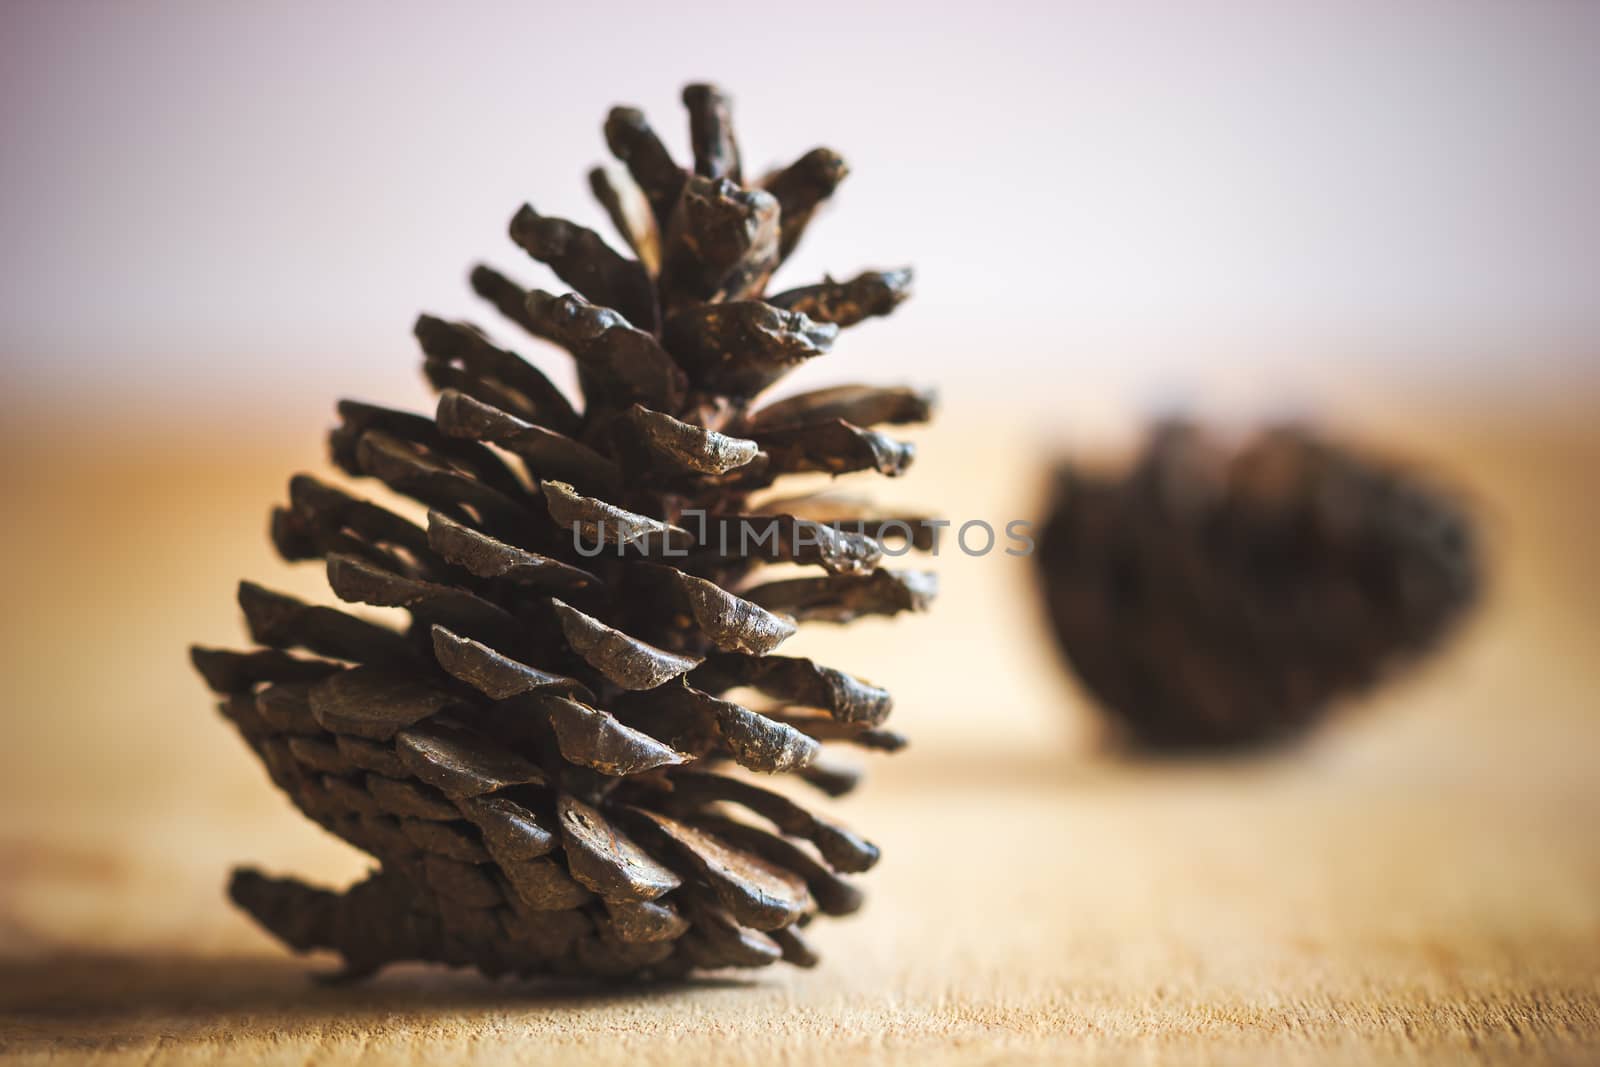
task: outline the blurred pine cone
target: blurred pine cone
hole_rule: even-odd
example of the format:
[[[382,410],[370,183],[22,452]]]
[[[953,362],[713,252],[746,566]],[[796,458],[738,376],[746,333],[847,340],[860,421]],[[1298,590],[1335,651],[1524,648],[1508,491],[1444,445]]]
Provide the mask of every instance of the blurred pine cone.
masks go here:
[[[1470,518],[1453,498],[1402,471],[1366,460],[1293,426],[1265,431],[1232,451],[1194,426],[1168,422],[1153,433],[1131,471],[1118,480],[1063,466],[1036,556],[1047,607],[1063,652],[1081,680],[1134,744],[1156,750],[1255,746],[1293,736],[1319,721],[1332,702],[1370,686],[1391,668],[1428,650],[1447,634],[1476,598],[1481,581]]]
[[[510,224],[511,239],[577,291],[558,297],[478,266],[471,284],[508,319],[574,357],[585,403],[576,410],[541,372],[473,326],[422,315],[414,329],[440,402],[432,418],[346,401],[331,439],[334,462],[349,476],[375,479],[427,509],[424,524],[301,474],[272,520],[273,543],[287,560],[322,559],[339,599],[409,612],[403,632],[244,583],[238,594],[257,652],[194,649],[194,663],[279,787],[314,821],[381,861],[372,877],[341,893],[238,870],[232,898],[295,950],[334,949],[354,976],[402,959],[476,966],[486,973],[666,976],[698,968],[815,962],[799,931],[815,914],[842,915],[859,907],[859,892],[839,876],[871,868],[877,847],[737,772],[791,773],[829,795],[849,791],[856,775],[818,755],[824,740],[892,752],[904,741],[881,726],[892,704],[888,692],[823,664],[772,654],[808,617],[835,621],[925,606],[928,576],[881,570],[880,519],[843,531],[805,516],[805,498],[761,513],[751,496],[790,472],[901,474],[913,449],[867,427],[926,420],[930,397],[905,389],[836,387],[753,408],[751,400],[795,366],[828,350],[840,328],[890,311],[909,294],[910,271],[895,269],[763,296],[767,282],[846,171],[838,155],[820,148],[757,183],[744,184],[725,95],[709,85],[687,87],[695,170],[679,168],[638,110],[615,108],[604,130],[632,179],[596,169],[590,184],[637,258],[621,256],[592,231],[522,206]],[[754,574],[768,562],[816,568],[821,576],[762,582]],[[732,689],[759,696],[760,710],[722,697]]]

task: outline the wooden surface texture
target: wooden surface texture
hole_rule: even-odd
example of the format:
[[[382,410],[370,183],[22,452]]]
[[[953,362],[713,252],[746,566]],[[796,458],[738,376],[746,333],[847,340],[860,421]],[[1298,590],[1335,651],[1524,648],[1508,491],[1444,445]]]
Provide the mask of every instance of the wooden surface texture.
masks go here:
[[[1270,760],[1200,764],[1127,764],[1097,749],[1091,715],[1042,642],[1023,564],[997,559],[941,561],[947,596],[931,618],[807,637],[808,647],[897,691],[896,725],[917,741],[834,810],[885,848],[864,912],[817,933],[825,961],[814,971],[779,969],[657,989],[518,985],[418,967],[352,988],[320,988],[305,977],[328,961],[291,958],[226,904],[221,887],[235,862],[338,880],[359,874],[363,861],[291,812],[217,716],[183,660],[190,639],[225,645],[241,637],[230,595],[240,575],[309,592],[315,571],[286,572],[265,546],[264,517],[291,470],[319,464],[316,443],[224,450],[88,441],[25,460],[7,470],[7,608],[0,619],[7,740],[0,786],[0,1051],[11,1062],[441,1063],[455,1061],[607,1064],[1061,1062],[1354,1063],[1600,1062],[1600,582],[1593,557],[1600,434],[1579,422],[1525,420],[1366,427],[1370,435],[1452,467],[1479,500],[1497,559],[1493,596],[1445,658],[1338,722],[1311,746]],[[979,440],[959,419],[926,437],[918,471],[894,492],[968,517],[1007,518],[1034,505],[1038,473],[1022,440]]]

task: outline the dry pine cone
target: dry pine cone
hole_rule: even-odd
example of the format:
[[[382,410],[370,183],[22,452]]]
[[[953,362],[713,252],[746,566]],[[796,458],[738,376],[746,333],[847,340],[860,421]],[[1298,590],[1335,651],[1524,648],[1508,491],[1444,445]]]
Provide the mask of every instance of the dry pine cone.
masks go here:
[[[1192,426],[1172,422],[1157,429],[1130,473],[1118,480],[1063,466],[1036,558],[1049,615],[1070,666],[1133,743],[1156,750],[1254,745],[1293,736],[1318,721],[1336,699],[1359,691],[1439,642],[1475,599],[1479,582],[1478,561],[1469,517],[1453,498],[1400,470],[1375,464],[1292,426],[1266,431],[1232,451]]]
[[[473,326],[422,315],[414,330],[440,401],[432,418],[346,401],[330,440],[336,465],[418,502],[417,521],[302,474],[272,520],[272,541],[287,560],[321,559],[339,599],[409,612],[404,632],[244,583],[238,594],[257,652],[194,649],[192,660],[274,780],[311,819],[380,861],[370,878],[341,893],[238,870],[232,898],[295,950],[334,949],[354,976],[403,959],[476,966],[486,973],[669,977],[697,968],[815,962],[799,931],[818,913],[841,916],[860,906],[859,891],[841,877],[871,868],[877,847],[740,772],[789,773],[829,795],[849,791],[856,773],[819,755],[821,741],[893,752],[904,740],[883,727],[891,695],[851,674],[775,651],[804,619],[835,621],[924,607],[932,591],[928,575],[882,569],[881,518],[840,529],[807,517],[805,497],[763,510],[751,497],[790,472],[901,474],[913,449],[869,427],[926,420],[931,398],[904,388],[835,387],[755,407],[751,401],[795,366],[828,350],[840,329],[889,312],[909,294],[909,270],[885,271],[764,295],[768,281],[846,171],[838,155],[820,148],[756,183],[744,184],[726,96],[711,85],[686,88],[695,169],[677,165],[637,109],[615,108],[604,125],[607,143],[632,177],[595,169],[590,185],[635,255],[623,256],[592,231],[522,206],[510,223],[511,239],[576,291],[530,291],[487,266],[472,271],[473,289],[519,327],[570,352],[585,402],[576,410],[541,372]],[[768,563],[799,565],[814,575],[761,581]]]

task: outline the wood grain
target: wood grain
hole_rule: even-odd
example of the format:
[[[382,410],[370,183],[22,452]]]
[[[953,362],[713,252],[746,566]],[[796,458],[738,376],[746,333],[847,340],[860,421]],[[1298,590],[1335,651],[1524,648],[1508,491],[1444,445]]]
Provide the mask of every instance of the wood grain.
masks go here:
[[[808,636],[809,648],[861,669],[900,694],[896,721],[918,744],[879,766],[863,794],[833,809],[885,847],[863,914],[818,933],[824,965],[654,989],[495,984],[464,974],[410,968],[357,988],[321,988],[305,976],[328,962],[291,959],[228,907],[220,892],[228,865],[242,861],[339,880],[359,873],[362,860],[294,815],[216,717],[182,659],[190,638],[222,642],[238,634],[230,589],[241,574],[311,593],[315,571],[284,577],[261,532],[289,471],[319,464],[315,442],[203,453],[154,441],[134,452],[83,442],[7,474],[8,609],[0,620],[8,741],[0,795],[0,1047],[10,1062],[413,1062],[668,1063],[1221,1062],[1589,1063],[1600,1055],[1600,780],[1594,644],[1600,612],[1589,495],[1600,435],[1580,424],[1456,421],[1423,429],[1413,420],[1362,427],[1371,436],[1449,463],[1479,496],[1498,554],[1490,605],[1453,653],[1292,755],[1238,764],[1126,764],[1099,753],[1088,713],[1035,630],[1025,565],[943,558],[946,598],[934,616],[904,625]],[[1040,472],[1016,463],[1021,437],[979,441],[959,415],[924,440],[919,472],[894,492],[963,515],[1004,518],[1032,506]]]

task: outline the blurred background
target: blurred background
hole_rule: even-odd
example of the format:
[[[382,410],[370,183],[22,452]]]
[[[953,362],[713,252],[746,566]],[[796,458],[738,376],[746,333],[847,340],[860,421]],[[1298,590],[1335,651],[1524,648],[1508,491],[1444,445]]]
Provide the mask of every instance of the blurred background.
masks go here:
[[[689,80],[716,80],[731,90],[747,170],[785,163],[820,143],[840,150],[853,172],[779,279],[786,285],[913,263],[917,295],[891,318],[864,324],[785,383],[784,392],[849,380],[937,385],[945,406],[907,479],[873,490],[889,500],[994,523],[1037,516],[1050,458],[1061,452],[1117,457],[1149,415],[1181,409],[1236,426],[1293,415],[1437,470],[1471,496],[1493,550],[1494,588],[1478,619],[1444,658],[1300,751],[1241,770],[1110,769],[1095,756],[1095,715],[1048,645],[1027,559],[943,557],[944,601],[927,617],[801,635],[802,647],[890,686],[915,749],[883,765],[884,792],[856,817],[917,857],[917,787],[961,782],[1113,848],[1111,881],[1059,858],[1050,879],[1082,912],[1138,911],[1125,894],[1141,876],[1252,885],[1269,854],[1297,873],[1264,915],[1340,906],[1354,929],[1386,932],[1393,915],[1495,929],[1543,913],[1538,937],[1595,945],[1600,858],[1579,828],[1600,811],[1587,758],[1598,741],[1592,657],[1600,594],[1592,557],[1600,400],[1600,7],[1565,2],[833,3],[768,10],[733,4],[62,3],[9,0],[0,11],[0,340],[8,609],[0,618],[6,726],[4,852],[18,876],[0,883],[6,945],[239,946],[270,953],[218,899],[222,865],[248,856],[270,865],[352,871],[359,863],[299,823],[217,717],[183,658],[186,644],[242,641],[232,590],[239,576],[315,596],[322,575],[275,560],[265,520],[294,470],[326,471],[322,439],[339,396],[427,409],[411,325],[419,310],[501,326],[471,298],[465,272],[483,260],[532,285],[555,284],[504,235],[519,203],[610,232],[584,185],[611,104],[641,105],[680,159],[689,155],[677,92]],[[1450,866],[1511,880],[1482,908],[1434,909]],[[1465,797],[1476,834],[1522,864],[1438,852]],[[1352,879],[1351,856],[1411,872],[1401,886]],[[1239,850],[1195,858],[1190,841],[1225,823]],[[1422,813],[1376,845],[1361,830],[1396,809]],[[567,384],[563,354],[501,333]],[[885,958],[921,935],[904,918],[880,928]],[[138,924],[116,918],[105,885],[143,900]],[[110,841],[139,841],[142,859],[121,858]],[[1088,781],[1093,801],[1052,791]]]
[[[855,169],[826,222],[787,270],[794,280],[871,265],[916,264],[920,307],[890,324],[860,333],[823,374],[908,375],[995,394],[1039,422],[1096,394],[1142,404],[1197,399],[1312,405],[1333,389],[1414,389],[1510,400],[1565,395],[1595,377],[1600,239],[1599,15],[1585,3],[1412,2],[1408,3],[855,4],[823,0],[771,17],[737,4],[545,4],[53,3],[13,0],[4,8],[3,88],[6,284],[0,298],[10,402],[25,407],[64,397],[113,409],[201,401],[209,417],[240,432],[322,419],[330,392],[403,393],[415,388],[408,326],[417,310],[477,314],[462,277],[479,257],[521,268],[504,226],[520,202],[603,229],[582,174],[605,154],[599,123],[613,102],[643,106],[678,152],[687,148],[676,92],[687,79],[716,80],[731,89],[750,166],[786,163],[817,143],[838,148]]]
[[[9,493],[61,493],[13,516],[6,537],[58,550],[67,536],[93,537],[96,551],[67,568],[30,567],[24,580],[89,603],[99,582],[144,576],[153,599],[101,622],[102,648],[136,633],[144,640],[225,639],[232,627],[229,578],[283,572],[255,537],[290,470],[317,466],[336,397],[426,406],[410,324],[419,311],[474,318],[570,385],[568,358],[507,333],[464,284],[469,265],[486,260],[531,285],[555,284],[504,235],[520,202],[610,232],[583,178],[606,155],[599,125],[612,103],[641,105],[680,157],[688,154],[678,88],[693,77],[729,86],[749,168],[784,164],[819,143],[841,150],[854,171],[779,280],[791,285],[874,266],[916,265],[917,297],[893,318],[866,323],[783,384],[786,392],[842,380],[934,384],[944,393],[944,428],[891,498],[995,523],[1036,516],[1041,473],[1057,451],[1122,449],[1146,416],[1175,410],[1239,423],[1290,415],[1414,436],[1447,426],[1481,444],[1489,423],[1511,434],[1582,432],[1600,394],[1600,14],[1583,3],[1323,3],[814,5],[774,19],[734,6],[464,4],[22,3],[5,6],[1,230],[6,263],[0,310],[5,426],[16,438]],[[949,609],[906,647],[982,618],[991,634],[1032,626],[1024,560],[946,561]],[[216,609],[185,633],[154,620],[184,582]],[[1018,722],[1047,734],[1073,718],[1029,711]],[[133,551],[131,523],[145,520],[159,545]],[[45,638],[36,624],[9,647],[36,650]],[[96,482],[78,486],[61,467],[78,461]],[[1052,678],[1037,662],[1007,679]],[[939,713],[958,738],[972,723]]]

